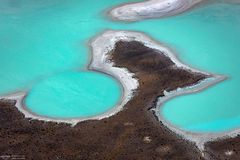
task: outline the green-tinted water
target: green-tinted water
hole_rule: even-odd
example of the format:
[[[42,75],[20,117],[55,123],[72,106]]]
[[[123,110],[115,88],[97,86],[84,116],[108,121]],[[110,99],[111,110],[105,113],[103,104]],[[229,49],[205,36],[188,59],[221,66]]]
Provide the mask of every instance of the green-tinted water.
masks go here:
[[[240,121],[240,102],[238,92],[240,86],[238,83],[240,79],[239,71],[240,57],[240,17],[240,6],[236,4],[230,4],[218,3],[202,7],[183,14],[178,16],[155,20],[148,20],[135,23],[129,23],[113,22],[105,18],[101,13],[106,9],[118,4],[131,1],[125,0],[56,0],[50,1],[46,0],[42,0],[35,2],[28,0],[14,1],[4,0],[0,2],[0,18],[1,22],[0,29],[0,62],[1,67],[0,72],[0,93],[5,94],[14,92],[17,90],[27,90],[33,87],[27,99],[27,104],[30,110],[34,111],[38,114],[49,116],[65,117],[90,116],[85,111],[85,107],[82,107],[81,96],[84,96],[83,92],[76,92],[68,88],[66,81],[76,82],[82,75],[72,71],[85,69],[87,64],[89,51],[87,45],[88,40],[95,36],[100,32],[106,29],[136,30],[145,32],[155,39],[165,43],[177,52],[180,59],[184,62],[202,70],[214,73],[223,74],[229,77],[228,80],[200,93],[176,98],[166,103],[163,108],[162,113],[166,120],[183,129],[194,131],[221,131],[239,127]],[[60,91],[66,91],[70,95],[79,96],[79,99],[70,99],[68,106],[73,106],[74,114],[72,115],[68,111],[69,107],[64,108],[66,101],[61,99],[56,103],[56,98]],[[106,81],[112,81],[113,88],[110,95],[112,107],[116,104],[120,95],[120,88],[111,80],[107,78]],[[53,113],[56,106],[60,106],[68,115]],[[92,87],[93,82],[80,81],[86,86]],[[105,109],[100,107],[99,113],[97,108],[95,114],[102,113]],[[77,82],[75,88],[81,88],[81,84]],[[61,96],[65,96],[70,97],[61,92]],[[92,106],[96,106],[95,102],[91,102]],[[59,75],[65,80],[58,79]],[[91,96],[99,94],[94,92]],[[110,108],[106,105],[106,110]],[[87,96],[88,90],[85,91]]]

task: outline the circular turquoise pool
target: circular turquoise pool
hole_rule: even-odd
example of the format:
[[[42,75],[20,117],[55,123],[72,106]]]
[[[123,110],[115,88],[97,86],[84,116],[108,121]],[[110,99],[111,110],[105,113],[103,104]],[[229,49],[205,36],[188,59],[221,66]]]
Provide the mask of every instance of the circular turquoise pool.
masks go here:
[[[98,115],[102,114],[106,112],[115,106],[120,101],[121,95],[121,87],[116,80],[111,77],[104,74],[99,73],[95,72],[68,72],[66,73],[60,74],[46,79],[36,84],[29,92],[25,99],[25,103],[28,110],[38,115],[56,118],[84,118]]]

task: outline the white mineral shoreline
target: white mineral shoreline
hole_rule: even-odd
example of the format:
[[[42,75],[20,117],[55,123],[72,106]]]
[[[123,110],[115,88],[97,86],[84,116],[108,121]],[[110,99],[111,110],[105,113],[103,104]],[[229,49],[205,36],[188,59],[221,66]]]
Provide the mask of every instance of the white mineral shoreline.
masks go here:
[[[177,127],[166,121],[161,113],[162,106],[163,108],[162,104],[171,99],[178,96],[186,94],[191,94],[197,92],[198,92],[207,88],[226,79],[226,77],[219,75],[215,75],[214,77],[205,79],[203,80],[199,83],[195,85],[186,87],[184,88],[179,88],[173,91],[164,93],[165,96],[158,99],[157,105],[155,109],[153,109],[158,118],[158,120],[162,122],[164,126],[165,126],[175,133],[179,135],[185,139],[195,143],[196,145],[202,153],[204,156],[205,147],[205,143],[212,141],[216,141],[222,139],[233,138],[239,135],[240,131],[240,129],[235,129],[228,131],[216,133],[198,133],[194,132],[186,131]]]
[[[114,115],[122,110],[125,104],[134,96],[134,92],[138,87],[139,84],[137,79],[132,78],[135,74],[128,72],[128,70],[124,68],[113,67],[113,63],[108,60],[108,55],[114,47],[115,43],[111,43],[114,38],[113,36],[112,39],[107,39],[103,36],[99,36],[90,41],[90,47],[92,51],[92,58],[90,63],[88,67],[89,70],[101,72],[109,75],[118,80],[122,86],[122,96],[118,104],[114,107],[105,113],[90,117],[80,118],[73,118],[69,119],[65,118],[55,118],[43,116],[38,115],[30,111],[25,105],[24,101],[26,96],[27,96],[27,92],[18,92],[14,94],[4,96],[0,96],[0,99],[16,100],[16,106],[20,112],[24,114],[25,118],[28,118],[34,120],[47,121],[45,122],[67,123],[73,126],[82,121],[91,120],[100,120],[104,118],[107,118]],[[103,40],[106,43],[102,44]],[[116,42],[118,41],[116,38]]]
[[[109,111],[103,114],[93,117],[86,118],[66,119],[54,119],[36,115],[30,112],[26,108],[23,104],[24,97],[26,96],[26,92],[21,92],[7,96],[1,97],[0,98],[12,99],[17,101],[16,106],[20,112],[24,114],[26,118],[34,119],[44,121],[48,121],[60,123],[68,123],[74,126],[79,122],[87,120],[98,120],[109,117],[121,111],[126,103],[134,96],[134,92],[139,86],[138,80],[134,78],[134,74],[129,72],[126,68],[121,68],[113,67],[114,63],[108,60],[108,58],[115,46],[116,42],[121,41],[128,41],[126,42],[137,41],[143,43],[147,47],[158,50],[166,56],[170,58],[175,64],[175,68],[180,68],[194,72],[204,74],[210,77],[202,81],[197,84],[183,88],[179,88],[173,91],[164,93],[166,96],[159,98],[155,112],[159,113],[160,109],[160,105],[166,101],[172,98],[183,94],[187,94],[200,91],[227,78],[220,75],[215,75],[211,74],[201,71],[195,69],[184,64],[179,61],[174,53],[162,44],[153,40],[143,33],[130,31],[122,31],[108,30],[90,41],[89,43],[92,50],[92,60],[89,66],[89,69],[105,73],[111,75],[119,81],[123,87],[123,95],[120,103]],[[206,134],[207,133],[194,133],[185,131],[178,128],[172,125],[165,121],[163,117],[159,116],[158,119],[163,122],[164,125],[172,131],[183,138],[192,142],[196,143],[197,147],[204,153],[204,145],[206,142],[215,140],[220,138],[235,137],[239,132],[240,134],[240,129],[234,130],[230,132]]]
[[[146,1],[134,3],[129,3],[118,6],[110,10],[109,14],[114,20],[129,21],[138,21],[144,19],[155,18],[159,18],[171,16],[179,14],[188,10],[201,2],[206,1],[204,0],[146,0]]]
[[[150,48],[158,50],[171,59],[175,63],[175,67],[180,68],[191,71],[197,73],[201,73],[206,75],[209,77],[194,85],[183,88],[179,88],[173,91],[164,93],[165,96],[158,99],[157,105],[155,111],[156,115],[160,115],[157,119],[162,122],[165,126],[178,135],[185,139],[195,143],[199,149],[204,155],[204,144],[210,141],[214,141],[218,139],[222,139],[232,137],[236,137],[240,133],[240,129],[235,129],[235,130],[218,133],[195,133],[186,131],[179,128],[169,123],[159,114],[161,105],[168,100],[180,95],[195,93],[205,89],[228,78],[222,75],[212,74],[202,71],[193,68],[180,62],[174,53],[162,44],[152,39],[143,33],[130,31],[116,31],[110,30],[101,35],[106,39],[111,40],[113,44],[120,40],[125,41],[137,41],[142,43],[146,46]],[[107,43],[102,39],[100,40],[102,44]]]

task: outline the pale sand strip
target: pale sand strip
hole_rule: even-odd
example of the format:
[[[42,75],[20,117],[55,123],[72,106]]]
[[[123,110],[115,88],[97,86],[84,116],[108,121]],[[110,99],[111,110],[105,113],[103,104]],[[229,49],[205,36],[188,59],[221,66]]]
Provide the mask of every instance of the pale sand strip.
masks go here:
[[[177,15],[190,9],[194,7],[199,4],[201,4],[204,2],[211,4],[212,3],[240,3],[240,0],[146,0],[142,2],[130,3],[123,4],[119,6],[115,7],[108,12],[110,17],[115,20],[126,21],[139,21],[144,19],[159,18],[160,18]]]
[[[120,6],[118,6],[112,9],[109,13],[109,14],[112,18],[116,20],[129,21],[136,21],[144,19],[155,18],[159,18],[176,15],[185,11],[191,8],[197,4],[206,0],[146,0],[146,1],[135,3],[124,4]]]

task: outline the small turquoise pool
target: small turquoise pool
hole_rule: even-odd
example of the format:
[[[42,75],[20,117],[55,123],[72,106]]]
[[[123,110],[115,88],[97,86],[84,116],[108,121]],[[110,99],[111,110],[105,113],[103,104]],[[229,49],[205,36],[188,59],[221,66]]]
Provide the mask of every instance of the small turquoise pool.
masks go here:
[[[66,72],[46,79],[38,83],[31,89],[30,94],[26,97],[25,102],[28,108],[30,108],[32,112],[36,113],[39,115],[50,117],[72,118],[87,117],[85,116],[91,117],[106,112],[112,108],[116,103],[121,95],[120,88],[117,81],[110,77],[109,76],[94,72]]]

